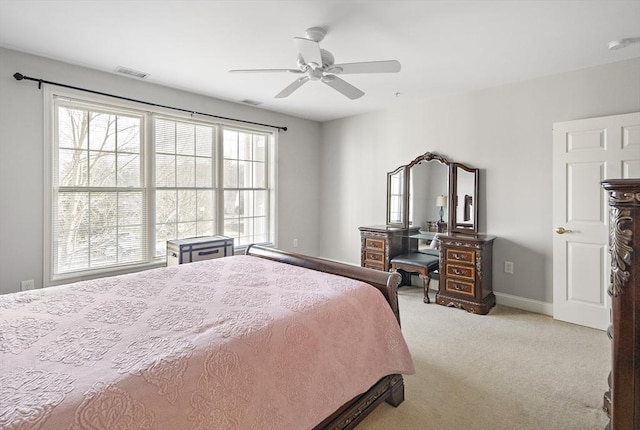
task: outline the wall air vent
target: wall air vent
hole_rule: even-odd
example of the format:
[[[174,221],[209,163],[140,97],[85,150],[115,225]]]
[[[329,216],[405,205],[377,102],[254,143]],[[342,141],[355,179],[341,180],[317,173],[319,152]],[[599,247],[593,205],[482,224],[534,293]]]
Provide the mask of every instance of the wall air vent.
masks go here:
[[[118,66],[115,70],[115,72],[138,78],[143,79],[147,78],[150,74],[138,71],[128,68],[120,66]]]
[[[239,102],[241,103],[253,106],[257,106],[263,103],[261,102],[248,99],[246,99]]]

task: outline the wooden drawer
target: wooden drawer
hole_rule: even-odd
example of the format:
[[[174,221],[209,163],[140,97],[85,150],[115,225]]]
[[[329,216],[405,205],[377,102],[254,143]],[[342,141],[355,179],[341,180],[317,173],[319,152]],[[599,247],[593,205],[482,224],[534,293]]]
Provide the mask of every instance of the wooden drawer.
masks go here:
[[[445,259],[447,260],[464,262],[468,263],[475,264],[475,252],[470,250],[464,250],[456,248],[452,249],[446,248]]]
[[[446,275],[459,277],[463,278],[468,279],[475,282],[475,266],[469,265],[462,265],[450,263],[445,263],[445,271]]]
[[[456,293],[463,294],[471,296],[475,296],[475,282],[470,282],[460,281],[455,279],[447,278],[445,282],[445,287],[446,291]]]
[[[364,267],[377,270],[384,271],[384,265],[382,264],[378,264],[371,262],[365,262],[363,267]]]
[[[365,240],[365,247],[366,249],[370,249],[384,251],[385,247],[386,241],[385,239],[382,239],[366,237]]]
[[[384,253],[382,252],[377,252],[373,251],[365,250],[365,257],[364,259],[365,263],[379,265],[384,269]]]

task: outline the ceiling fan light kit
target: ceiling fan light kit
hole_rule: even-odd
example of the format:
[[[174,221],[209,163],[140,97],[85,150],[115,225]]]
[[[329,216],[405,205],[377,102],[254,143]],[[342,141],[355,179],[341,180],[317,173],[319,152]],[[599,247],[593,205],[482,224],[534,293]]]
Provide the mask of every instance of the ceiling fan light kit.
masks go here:
[[[335,58],[330,52],[320,48],[319,42],[323,40],[327,32],[323,27],[311,27],[306,30],[304,38],[294,36],[294,42],[298,52],[297,57],[298,69],[259,69],[229,70],[233,73],[249,73],[286,72],[306,75],[297,79],[274,97],[281,98],[287,97],[303,85],[309,81],[319,81],[339,92],[350,99],[354,100],[363,96],[364,92],[335,75],[342,74],[373,73],[398,73],[401,69],[401,64],[396,60],[392,60],[335,64]]]

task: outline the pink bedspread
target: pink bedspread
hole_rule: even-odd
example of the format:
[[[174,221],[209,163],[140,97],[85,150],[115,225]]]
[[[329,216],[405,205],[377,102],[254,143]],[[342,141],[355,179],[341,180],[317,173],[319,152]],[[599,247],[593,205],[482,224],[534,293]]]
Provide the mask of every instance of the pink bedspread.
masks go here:
[[[379,290],[357,281],[251,256],[236,256],[32,291],[0,296],[0,429],[98,429],[102,430],[183,429],[310,429],[348,400],[361,393],[387,374],[414,372],[413,363],[395,318]]]

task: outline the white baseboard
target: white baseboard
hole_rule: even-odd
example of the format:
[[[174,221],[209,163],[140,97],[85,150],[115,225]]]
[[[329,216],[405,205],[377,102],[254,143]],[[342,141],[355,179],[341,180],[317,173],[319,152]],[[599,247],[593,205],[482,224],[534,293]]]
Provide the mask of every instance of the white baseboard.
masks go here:
[[[503,293],[493,292],[496,297],[496,304],[523,310],[529,312],[541,314],[553,317],[553,305],[552,303],[535,300],[512,295]],[[429,291],[434,293],[438,291],[438,280],[433,280],[429,286]],[[412,285],[422,287],[422,281],[415,275],[412,278]]]
[[[552,303],[540,301],[502,293],[494,292],[496,299],[496,303],[500,305],[506,306],[544,315],[553,316],[553,305]]]
[[[546,302],[516,296],[503,293],[493,292],[496,297],[496,304],[523,310],[530,312],[546,315],[553,317],[553,304]],[[429,290],[434,293],[438,291],[438,284],[436,280],[430,284]],[[421,284],[414,284],[415,286],[421,286]]]

